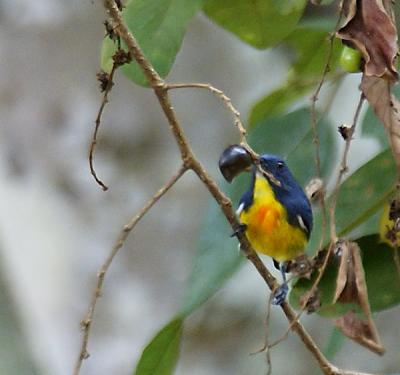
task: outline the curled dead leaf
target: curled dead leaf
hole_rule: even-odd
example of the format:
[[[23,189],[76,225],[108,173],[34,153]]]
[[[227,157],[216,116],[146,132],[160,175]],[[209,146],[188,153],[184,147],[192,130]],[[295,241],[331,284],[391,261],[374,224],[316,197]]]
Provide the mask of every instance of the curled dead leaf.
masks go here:
[[[353,311],[346,312],[346,314],[335,321],[335,325],[347,336],[359,344],[367,348],[380,355],[384,354],[385,348],[381,344],[378,337],[378,342],[374,333],[374,329],[372,329],[368,321],[365,321],[359,318]]]
[[[352,250],[351,246],[349,242],[341,242],[337,247],[340,252],[340,261],[338,273],[336,281],[336,287],[333,299],[333,303],[339,302],[344,303],[354,303],[359,304],[359,298],[357,285],[356,281],[356,277],[354,260],[352,254]]]
[[[398,76],[395,60],[398,52],[397,39],[397,30],[392,15],[391,4],[382,0],[345,0],[343,3],[343,13],[345,16],[345,22],[335,35],[351,47],[358,49],[362,54],[365,62],[364,69],[364,75],[378,77],[383,77],[389,81],[393,81],[397,80]]]
[[[305,310],[305,311],[309,314],[316,312],[321,306],[321,293],[318,288],[315,288],[312,294],[310,294],[310,292],[305,293],[300,299],[300,304]]]
[[[368,298],[368,294],[364,271],[361,256],[361,251],[357,243],[346,241],[340,242],[341,256],[336,284],[336,288],[333,300],[335,304],[338,301],[344,303],[354,303],[360,306],[364,314],[365,320],[360,319],[353,311],[347,313],[336,321],[336,325],[343,331],[343,333],[358,343],[379,354],[383,354],[385,350],[380,341],[379,335],[373,320]]]

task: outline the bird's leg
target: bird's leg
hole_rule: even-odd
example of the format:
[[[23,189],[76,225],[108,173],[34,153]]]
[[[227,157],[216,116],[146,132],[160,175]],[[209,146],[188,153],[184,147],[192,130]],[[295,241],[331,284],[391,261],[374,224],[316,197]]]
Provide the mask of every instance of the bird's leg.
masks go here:
[[[287,263],[286,262],[282,262],[279,264],[279,268],[283,279],[283,282],[274,293],[274,297],[272,303],[272,304],[277,305],[281,305],[285,300],[287,296],[288,292],[288,286],[286,278]]]
[[[244,233],[246,231],[247,227],[247,225],[245,224],[240,224],[236,230],[230,235],[230,237],[234,237]]]

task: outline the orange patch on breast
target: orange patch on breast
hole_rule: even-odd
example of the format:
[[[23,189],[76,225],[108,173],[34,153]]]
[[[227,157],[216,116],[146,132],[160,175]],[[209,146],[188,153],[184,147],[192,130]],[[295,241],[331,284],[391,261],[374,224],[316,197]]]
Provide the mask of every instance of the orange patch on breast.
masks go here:
[[[261,206],[257,211],[255,215],[255,221],[259,223],[262,223],[264,220],[268,210],[268,207],[266,206]]]
[[[269,205],[264,205],[259,207],[259,208],[255,214],[254,217],[255,224],[259,227],[262,232],[269,233],[273,232],[276,229],[280,215],[279,211],[273,207]]]

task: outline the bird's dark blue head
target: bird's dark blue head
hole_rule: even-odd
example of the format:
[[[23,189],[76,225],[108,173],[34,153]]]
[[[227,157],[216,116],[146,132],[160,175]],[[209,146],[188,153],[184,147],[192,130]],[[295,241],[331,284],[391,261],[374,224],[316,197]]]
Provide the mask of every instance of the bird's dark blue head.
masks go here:
[[[259,158],[261,169],[268,173],[264,176],[268,179],[275,191],[275,188],[279,188],[279,190],[289,190],[297,187],[301,189],[297,183],[289,169],[284,160],[275,155],[265,154]]]

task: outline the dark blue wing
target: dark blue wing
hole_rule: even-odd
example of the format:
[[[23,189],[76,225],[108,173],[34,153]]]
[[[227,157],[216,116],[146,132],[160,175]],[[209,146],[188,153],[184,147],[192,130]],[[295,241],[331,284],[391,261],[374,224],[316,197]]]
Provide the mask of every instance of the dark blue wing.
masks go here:
[[[239,202],[239,211],[246,210],[253,204],[254,189],[255,181],[255,174],[256,172],[254,167],[252,174],[252,178],[250,187],[242,196]]]
[[[300,228],[305,231],[308,238],[310,235],[312,230],[313,224],[313,218],[312,213],[311,206],[307,198],[302,190],[298,191],[290,197],[287,197],[284,202],[286,207],[288,216],[288,220],[291,225],[296,226]]]
[[[252,205],[253,201],[253,189],[250,189],[244,193],[241,198],[239,202],[239,207],[243,206],[242,207],[242,210],[246,210]]]

